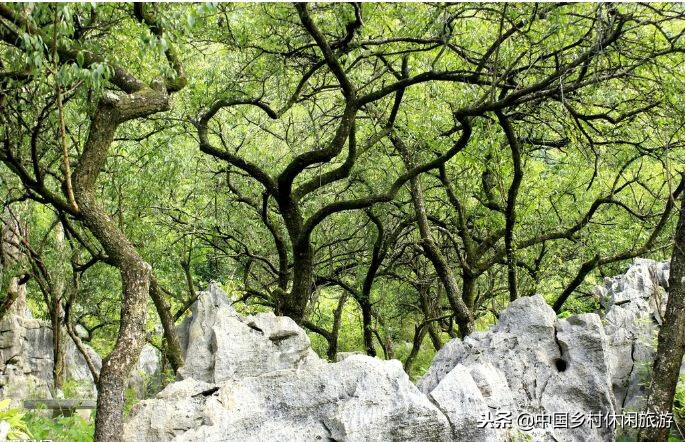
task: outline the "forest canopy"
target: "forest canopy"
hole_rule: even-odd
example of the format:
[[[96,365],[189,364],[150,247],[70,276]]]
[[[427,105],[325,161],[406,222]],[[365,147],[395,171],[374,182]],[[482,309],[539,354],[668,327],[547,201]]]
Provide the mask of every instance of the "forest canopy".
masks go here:
[[[226,288],[240,312],[270,311],[293,318],[308,331],[318,352],[332,359],[340,351],[358,351],[384,358],[400,358],[411,377],[419,376],[445,341],[487,328],[511,300],[538,293],[562,316],[600,308],[591,288],[605,276],[620,273],[635,257],[669,259],[684,186],[684,9],[680,3],[544,3],[182,4],[67,3],[53,4],[0,3],[0,188],[3,239],[1,315],[17,300],[17,286],[25,285],[30,310],[75,334],[103,354],[96,436],[103,439],[121,427],[121,391],[126,376],[146,340],[163,350],[172,371],[182,364],[174,327],[211,280]]]

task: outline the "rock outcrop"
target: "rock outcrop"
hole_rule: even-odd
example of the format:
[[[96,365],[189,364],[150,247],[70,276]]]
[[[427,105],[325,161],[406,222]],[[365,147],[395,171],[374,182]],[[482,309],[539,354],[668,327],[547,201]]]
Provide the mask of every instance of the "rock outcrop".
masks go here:
[[[576,429],[555,428],[551,425],[539,425],[532,429],[526,428],[528,433],[541,440],[613,440],[615,431],[603,425],[590,425],[587,421],[592,414],[610,415],[642,410],[646,376],[654,358],[655,340],[666,300],[669,263],[637,259],[624,274],[606,280],[593,290],[603,306],[603,320],[598,314],[582,314],[559,320],[540,296],[522,298],[512,303],[501,313],[498,324],[487,332],[475,333],[463,340],[452,340],[439,351],[428,371],[418,382],[419,388],[443,406],[447,407],[468,388],[471,410],[490,409],[493,415],[499,411],[509,415],[515,429],[519,415],[545,415],[584,416],[584,424]],[[478,417],[473,413],[467,417],[467,428],[475,428]],[[497,429],[498,439],[507,440],[507,430]],[[461,393],[446,396],[445,390],[455,390]],[[477,391],[464,386],[477,384]]]
[[[536,428],[522,427],[518,422],[527,424],[528,416],[563,414],[567,416],[615,412],[609,368],[605,358],[608,351],[606,337],[599,317],[595,314],[585,314],[559,320],[543,298],[538,295],[515,300],[501,314],[499,323],[487,332],[474,333],[463,340],[452,340],[439,351],[427,373],[419,380],[418,387],[444,409],[457,406],[456,419],[463,429],[475,432],[478,428],[478,421],[483,412],[490,410],[492,414],[507,413],[511,418],[512,427],[549,440],[611,440],[613,433],[612,429],[582,427],[571,429],[544,428],[541,424]],[[490,436],[505,441],[511,429],[492,429]],[[473,440],[484,440],[484,434],[473,433]],[[462,404],[455,401],[463,395]]]
[[[170,385],[158,395],[157,399],[144,401],[136,405],[125,428],[124,440],[137,442],[169,440],[182,441],[321,441],[339,440],[354,441],[449,441],[452,437],[448,420],[409,380],[398,361],[383,361],[363,356],[351,356],[340,363],[281,370],[224,382],[218,385],[210,384],[190,378]]]
[[[160,352],[153,346],[149,344],[145,344],[139,356],[138,360],[127,381],[127,388],[132,388],[137,398],[145,398],[160,391],[162,387],[161,358]]]
[[[272,313],[262,313],[247,317],[239,316],[231,305],[225,293],[214,284],[210,284],[208,291],[202,293],[191,308],[192,315],[184,319],[179,329],[184,365],[178,372],[182,379],[189,377],[205,382],[216,383],[231,379],[239,379],[288,368],[298,369],[308,364],[317,364],[322,362],[310,347],[309,336],[289,317],[277,317]]]
[[[0,322],[0,398],[11,398],[14,406],[20,405],[24,399],[46,399],[59,398],[62,393],[53,389],[53,354],[52,331],[49,321],[34,319],[27,310],[22,314],[7,314]],[[65,331],[61,334],[65,340],[65,379],[75,381],[76,395],[82,399],[94,399],[97,394],[93,378],[83,356]],[[151,377],[159,376],[159,352],[147,343],[128,382],[128,386],[134,389],[139,397],[145,397],[145,386]],[[101,358],[91,347],[84,345],[96,369],[101,370]]]
[[[669,271],[669,262],[657,263],[651,260],[637,259],[626,273],[612,278],[606,278],[603,285],[597,286],[594,290],[604,308],[604,320],[609,350],[608,359],[617,407],[625,410],[638,411],[643,409],[646,382],[655,354],[657,336],[666,306]]]
[[[614,430],[604,425],[591,425],[590,417],[618,414],[626,404],[637,403],[640,381],[634,368],[636,364],[651,364],[650,337],[659,321],[660,303],[650,300],[662,298],[668,269],[665,264],[638,259],[625,275],[608,280],[596,292],[606,307],[605,325],[598,314],[580,314],[560,320],[540,295],[513,301],[500,315],[499,323],[492,329],[446,343],[415,388],[397,361],[383,361],[363,355],[348,354],[335,363],[324,362],[311,352],[307,335],[291,320],[267,314],[243,317],[234,311],[225,294],[215,286],[203,293],[180,329],[187,362],[178,381],[169,385],[154,398],[136,404],[125,427],[125,441],[307,441],[316,440],[379,441],[509,441],[524,436],[534,440],[593,441],[615,440]],[[483,416],[509,416],[509,426],[487,425]],[[569,424],[556,426],[551,422],[531,420],[537,417],[567,417]],[[636,341],[646,339],[646,352],[637,351]]]
[[[52,332],[48,322],[32,318],[28,315],[7,314],[0,323],[0,397],[12,399],[16,403],[27,398],[53,398],[53,390],[52,371],[53,367]],[[85,360],[74,344],[70,340],[65,343],[65,359],[66,379],[72,379],[81,385],[79,392],[85,398],[94,398],[96,394],[94,382]],[[100,368],[100,357],[88,346],[91,358],[98,369]]]
[[[186,364],[179,374],[183,380],[169,385],[153,400],[146,400],[136,405],[126,426],[124,440],[131,441],[211,441],[230,440],[253,441],[313,441],[317,440],[378,441],[447,441],[453,438],[451,427],[444,414],[412,384],[399,361],[385,361],[360,355],[350,355],[340,362],[333,364],[326,363],[311,350],[308,335],[289,318],[264,313],[245,317],[236,313],[225,294],[212,284],[208,291],[201,294],[189,317],[180,326],[181,341],[185,350]]]

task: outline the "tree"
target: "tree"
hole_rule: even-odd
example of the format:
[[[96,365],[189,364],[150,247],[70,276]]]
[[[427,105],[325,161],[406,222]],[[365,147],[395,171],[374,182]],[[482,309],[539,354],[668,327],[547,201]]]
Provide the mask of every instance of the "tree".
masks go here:
[[[658,346],[656,355],[653,365],[650,387],[647,395],[646,412],[659,414],[672,412],[673,400],[684,355],[684,273],[685,269],[684,244],[684,199],[681,197],[681,207],[679,211],[679,218],[674,235],[674,242],[670,268],[668,299],[662,326],[658,334]],[[669,438],[670,428],[649,428],[640,431],[639,440],[644,441],[665,441]]]
[[[143,260],[133,245],[105,210],[96,192],[97,179],[105,163],[118,126],[128,121],[169,109],[169,93],[179,91],[185,84],[185,77],[174,50],[169,48],[164,52],[176,75],[165,82],[155,80],[149,86],[119,66],[112,65],[109,82],[121,91],[121,96],[108,91],[100,97],[96,106],[90,113],[90,126],[71,181],[68,154],[65,158],[63,184],[67,194],[64,200],[49,190],[44,181],[45,172],[40,170],[37,158],[33,157],[34,177],[12,152],[9,131],[5,131],[5,155],[3,159],[22,180],[25,186],[34,193],[36,199],[49,202],[59,211],[78,219],[98,241],[107,257],[107,262],[120,270],[123,289],[119,332],[113,349],[104,360],[98,380],[98,402],[95,440],[113,440],[121,435],[125,382],[145,342],[145,324],[151,273],[151,266]],[[2,36],[5,41],[20,50],[24,49],[21,30],[25,30],[30,39],[50,41],[39,25],[28,19],[21,11],[2,4],[0,10],[5,26]],[[79,49],[78,41],[61,42],[55,36],[49,45],[56,65],[76,62],[88,66],[105,61],[88,50]],[[163,31],[159,24],[138,5],[135,9],[135,14],[139,20],[149,26],[154,34],[161,38]],[[57,32],[60,16],[55,6],[53,36]],[[59,78],[57,84],[57,107],[61,111]],[[62,140],[65,144],[65,130],[61,131]]]
[[[683,4],[252,4],[155,5],[137,4],[0,5],[0,196],[8,210],[40,214],[22,218],[29,226],[21,252],[30,259],[2,274],[28,279],[27,302],[35,315],[63,323],[72,339],[77,325],[84,328],[83,340],[108,357],[101,384],[97,438],[116,433],[122,379],[144,340],[160,348],[174,371],[183,363],[175,328],[210,279],[223,285],[241,312],[269,311],[290,316],[309,331],[315,348],[333,360],[338,352],[360,350],[382,358],[400,357],[414,377],[445,341],[489,326],[511,299],[540,292],[561,315],[598,309],[589,289],[601,276],[618,273],[627,261],[639,255],[663,260],[672,241],[676,202],[683,194]],[[52,239],[59,225],[64,231],[65,249]]]
[[[256,47],[251,43],[243,44],[234,36],[236,51],[254,51],[254,56],[278,60],[288,57],[302,74],[296,76],[295,90],[284,97],[285,105],[276,110],[270,107],[265,97],[282,95],[280,90],[269,87],[271,76],[285,74],[255,70],[246,74],[246,82],[258,85],[262,91],[257,99],[242,91],[239,98],[222,98],[212,103],[197,122],[202,151],[222,159],[262,186],[263,204],[252,198],[250,205],[254,210],[268,213],[272,196],[277,202],[275,209],[283,221],[290,246],[276,234],[275,245],[278,251],[279,287],[270,294],[260,294],[263,299],[277,298],[277,305],[284,302],[299,305],[284,308],[298,320],[303,316],[313,289],[312,268],[315,262],[312,245],[314,228],[342,211],[357,210],[393,200],[404,185],[417,175],[437,169],[451,161],[464,146],[447,150],[436,160],[425,159],[415,168],[391,183],[387,192],[366,194],[361,190],[353,198],[326,205],[307,218],[304,210],[317,194],[334,191],[344,179],[348,181],[347,193],[354,193],[355,183],[350,172],[364,163],[355,139],[347,134],[368,133],[364,127],[373,107],[397,92],[432,83],[452,91],[457,86],[471,85],[488,93],[484,103],[455,110],[451,118],[486,118],[491,111],[495,114],[505,134],[512,156],[514,175],[502,206],[487,200],[490,209],[506,217],[506,229],[491,232],[483,246],[498,248],[497,242],[503,238],[511,298],[517,297],[516,268],[527,264],[515,257],[515,248],[537,246],[558,239],[570,239],[592,220],[593,213],[601,206],[623,204],[606,197],[591,207],[591,215],[574,227],[563,232],[549,232],[516,242],[517,216],[515,210],[524,167],[522,157],[543,148],[561,149],[569,143],[571,133],[555,139],[545,135],[558,135],[560,131],[536,130],[531,125],[539,121],[530,118],[533,108],[549,107],[551,118],[574,129],[596,157],[593,176],[588,184],[589,188],[597,181],[600,153],[596,146],[620,144],[626,132],[616,128],[625,126],[630,129],[636,117],[656,108],[650,101],[644,105],[636,97],[612,105],[616,115],[583,113],[574,108],[574,102],[602,109],[602,103],[594,101],[605,82],[627,82],[638,94],[655,95],[634,84],[630,72],[641,68],[650,57],[632,59],[629,71],[604,56],[604,51],[614,51],[644,11],[597,7],[584,12],[588,27],[575,23],[580,32],[559,49],[535,48],[542,51],[541,57],[528,64],[522,60],[523,55],[506,48],[516,43],[518,33],[540,33],[533,24],[561,23],[566,15],[561,6],[551,6],[541,11],[485,11],[475,6],[474,11],[501,23],[500,33],[481,58],[465,56],[465,62],[474,66],[472,71],[459,70],[437,71],[435,63],[412,76],[403,74],[402,65],[410,53],[416,58],[428,49],[422,46],[432,42],[407,39],[365,40],[356,36],[364,30],[362,9],[356,7],[342,37],[327,42],[305,6],[299,6],[298,11],[302,27],[316,43],[308,45],[294,36],[296,24],[288,23],[282,33],[286,46]],[[216,148],[210,141],[208,125],[221,109],[244,105],[253,107],[274,121],[289,113],[296,114],[297,107],[317,100],[341,111],[325,117],[332,121],[328,130],[330,143],[325,150],[312,150],[295,155],[275,179],[255,161],[233,153],[225,142],[228,134],[213,132],[225,149]],[[385,122],[376,118],[377,127],[361,152],[372,153],[398,124],[397,117],[404,107],[402,95],[389,103],[392,111]],[[501,261],[501,252],[496,252],[493,258],[474,268],[467,266],[463,272],[466,304],[474,303],[474,279]],[[389,83],[374,91],[375,80],[358,87],[355,80],[369,71],[374,79],[390,78]],[[678,51],[677,38],[668,37],[665,47],[654,52],[655,57],[667,56]],[[294,180],[328,164],[329,168],[291,192]],[[514,122],[533,134],[525,139],[535,149],[524,153]],[[287,136],[279,135],[279,124],[265,132],[271,137],[290,143]],[[613,131],[610,141],[595,140],[588,132],[589,127],[606,137]],[[322,97],[330,90],[341,92],[341,100],[332,102]],[[336,161],[348,136],[349,154],[342,163]],[[233,182],[229,188],[242,201],[251,201]],[[308,83],[327,84],[327,77],[334,80],[338,86],[314,87]],[[400,57],[393,52],[401,42],[407,45]],[[548,59],[558,60],[552,73],[545,64]],[[340,61],[354,58],[356,63],[344,69]],[[458,132],[461,124],[457,123],[451,129],[443,132],[448,135]],[[448,46],[457,55],[464,54],[464,48]],[[617,260],[608,258],[598,261],[597,265],[606,265]],[[274,235],[278,228],[271,219],[269,230]],[[250,121],[259,116],[245,112],[244,117]],[[586,273],[598,266],[589,264],[582,268]],[[452,26],[450,9],[446,9],[448,26]],[[598,125],[595,120],[608,122],[607,129]],[[572,279],[569,294],[578,287]],[[363,52],[368,47],[375,47],[376,53]],[[591,60],[602,58],[604,62],[593,64]],[[265,121],[257,124],[260,129],[267,127]],[[295,126],[287,124],[286,133]],[[461,142],[466,145],[469,135]],[[438,51],[443,62],[443,51]]]

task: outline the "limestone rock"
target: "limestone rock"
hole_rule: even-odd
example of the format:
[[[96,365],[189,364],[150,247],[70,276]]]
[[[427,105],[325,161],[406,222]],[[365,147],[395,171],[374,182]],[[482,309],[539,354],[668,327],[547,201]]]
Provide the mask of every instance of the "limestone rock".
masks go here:
[[[24,399],[53,399],[53,386],[52,371],[53,367],[52,330],[49,321],[34,319],[29,315],[6,314],[0,322],[0,398],[11,398],[13,406],[19,406]],[[65,330],[63,336],[65,348],[65,379],[76,382],[76,395],[83,399],[96,399],[97,392],[92,375],[83,356]],[[144,397],[143,378],[159,373],[159,356],[155,348],[146,344],[128,385],[140,391],[139,397]],[[95,368],[99,371],[102,364],[100,356],[89,346],[84,345]],[[61,392],[54,392],[57,398],[61,397]]]
[[[51,398],[52,344],[52,331],[39,320],[11,314],[7,314],[0,323],[0,397],[13,399],[15,406],[20,399],[34,396]]]
[[[214,386],[210,384],[190,378],[171,383],[157,395],[157,399],[141,401],[135,405],[131,413],[132,417],[126,425],[123,441],[134,442],[172,440],[176,436],[202,425],[203,421],[202,411],[205,399],[204,393],[213,391]]]
[[[335,362],[339,362],[353,355],[362,355],[366,354],[363,352],[359,352],[356,351],[352,352],[340,352],[336,353]]]
[[[669,262],[658,262],[637,258],[625,273],[611,278],[606,278],[602,286],[596,287],[595,291],[605,308],[604,320],[609,350],[608,359],[617,407],[629,411],[640,411],[644,406],[645,380],[653,361],[655,355],[657,335],[666,304],[666,292],[669,275]]]
[[[186,317],[178,329],[182,353],[184,360],[184,366],[178,371],[181,378],[192,377],[196,379],[212,381],[214,377],[213,367],[215,362],[214,357],[216,350],[213,346],[214,333],[213,328],[218,317],[225,315],[236,315],[227,297],[213,282],[207,292],[200,293],[198,299],[191,307],[192,316]]]
[[[127,382],[127,387],[133,388],[138,398],[142,398],[149,397],[148,393],[152,391],[155,392],[161,390],[161,356],[158,350],[150,344],[146,344],[143,348],[140,354],[137,362],[131,373]]]
[[[138,442],[159,441],[210,441],[229,440],[252,441],[310,441],[321,440],[372,441],[452,441],[450,426],[444,415],[409,380],[398,361],[383,361],[366,356],[353,355],[339,363],[308,366],[301,369],[288,369],[224,382],[218,388],[206,389],[207,383],[195,388],[182,388],[184,395],[179,395],[179,386],[173,394],[166,389],[159,394],[157,399],[144,401],[137,405],[125,427],[124,439]],[[157,423],[173,415],[174,431],[159,431]],[[198,382],[187,379],[181,382]],[[178,431],[183,426],[187,431]]]
[[[180,373],[181,381],[170,384],[155,399],[143,401],[135,406],[125,428],[124,440],[130,441],[194,441],[198,440],[283,441],[337,440],[358,441],[448,441],[454,438],[449,422],[443,413],[410,382],[399,361],[383,361],[363,355],[349,355],[339,363],[327,364],[311,350],[308,335],[290,319],[267,313],[244,317],[235,312],[224,293],[213,283],[192,307],[192,316],[185,319],[178,329],[186,362]]]
[[[431,391],[428,395],[434,404],[444,413],[451,423],[453,435],[464,440],[477,441],[498,441],[495,430],[488,428],[480,428],[479,422],[483,416],[489,412],[489,407],[479,387],[466,367],[459,364],[448,373],[436,388]]]
[[[185,319],[178,331],[182,345],[182,352],[185,356],[185,364],[178,372],[182,380],[189,377],[207,382],[217,383],[230,379],[238,379],[248,376],[254,376],[276,370],[301,367],[308,363],[315,364],[321,362],[311,349],[309,337],[292,319],[285,317],[277,317],[272,313],[262,313],[247,317],[240,316],[231,306],[226,294],[216,284],[211,284],[208,291],[200,293],[197,301],[191,308],[192,316]]]
[[[605,360],[607,345],[603,328],[598,316],[594,314],[580,315],[559,321],[543,298],[538,295],[515,300],[502,312],[498,325],[487,332],[475,333],[463,340],[452,340],[439,351],[427,373],[419,380],[418,385],[421,390],[432,397],[442,397],[441,407],[446,410],[448,399],[444,391],[459,391],[459,398],[469,394],[466,404],[453,403],[457,410],[446,413],[467,420],[458,422],[475,432],[473,422],[479,417],[474,410],[483,411],[486,406],[495,412],[501,411],[511,414],[514,429],[521,414],[538,415],[560,413],[581,413],[585,415],[594,412],[615,413],[608,366]],[[613,434],[611,430],[600,428],[557,429],[541,425],[537,429],[525,428],[521,429],[536,438],[564,441],[581,440],[609,440]],[[509,430],[493,429],[489,434],[474,434],[475,440],[509,440]],[[481,395],[473,391],[472,384],[476,386]]]
[[[605,307],[604,324],[598,314],[580,314],[560,320],[540,295],[515,300],[501,313],[498,324],[491,329],[448,342],[437,354],[427,373],[413,387],[398,361],[383,361],[363,355],[338,354],[336,363],[326,363],[313,354],[308,337],[291,319],[265,314],[243,317],[234,310],[225,294],[213,284],[201,296],[179,328],[186,364],[181,371],[182,380],[171,384],[153,399],[143,401],[135,407],[125,427],[124,440],[140,442],[175,441],[301,441],[324,440],[367,441],[507,441],[525,439],[548,441],[614,440],[614,429],[588,425],[591,414],[616,414],[641,404],[640,366],[649,366],[654,355],[653,339],[660,321],[668,275],[668,264],[638,259],[626,274],[608,280],[594,291]],[[517,419],[523,416],[580,416],[585,421],[576,428],[554,428],[550,423],[526,428]],[[499,411],[509,413],[513,427],[507,430],[482,424],[485,415]]]
[[[11,429],[10,424],[6,421],[2,420],[1,422],[0,420],[0,440],[7,440],[8,438],[9,433]]]

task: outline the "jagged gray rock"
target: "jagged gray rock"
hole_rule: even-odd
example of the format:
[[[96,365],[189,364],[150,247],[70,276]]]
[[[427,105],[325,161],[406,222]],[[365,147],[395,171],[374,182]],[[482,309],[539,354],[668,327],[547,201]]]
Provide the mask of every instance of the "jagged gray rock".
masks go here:
[[[498,441],[497,434],[493,428],[480,428],[479,422],[483,415],[489,412],[488,405],[482,393],[468,369],[459,364],[443,378],[442,382],[427,395],[445,415],[451,424],[453,434],[458,435],[462,440],[479,441]]]
[[[509,412],[512,416],[513,428],[517,426],[518,416],[524,413],[533,415],[561,413],[615,413],[608,367],[605,361],[607,346],[600,318],[594,314],[584,314],[560,320],[540,295],[517,299],[501,313],[499,323],[487,332],[475,333],[463,340],[452,340],[439,351],[428,371],[418,382],[419,389],[432,397],[446,389],[453,389],[458,376],[453,373],[457,369],[461,384],[476,385],[477,391],[471,390],[470,400],[473,404],[466,411],[490,409],[494,412]],[[595,429],[586,427],[575,429],[535,429],[533,433],[539,437],[559,440],[607,440],[613,436],[611,430],[601,428]],[[473,440],[507,440],[510,432],[504,429],[494,429],[492,434],[478,436]],[[474,429],[477,417],[473,413],[464,425]]]
[[[182,380],[171,384],[153,400],[143,401],[135,406],[125,430],[124,440],[141,441],[245,440],[250,441],[300,441],[320,440],[381,441],[394,440],[443,441],[452,440],[453,434],[448,421],[442,412],[410,382],[399,361],[383,361],[363,355],[350,355],[341,362],[330,364],[322,360],[311,350],[308,335],[290,319],[267,313],[244,317],[235,312],[224,293],[213,283],[206,292],[202,292],[192,310],[192,316],[185,319],[178,330],[187,362],[179,373]]]
[[[597,314],[582,314],[559,320],[541,297],[522,298],[512,303],[501,313],[498,324],[486,333],[475,333],[463,341],[454,340],[446,344],[436,356],[429,370],[418,382],[420,389],[431,396],[445,388],[454,388],[455,376],[450,375],[454,369],[459,371],[462,384],[476,383],[483,398],[482,403],[471,395],[472,408],[483,409],[484,404],[492,410],[501,410],[512,413],[514,423],[518,414],[582,413],[587,416],[591,413],[617,413],[642,410],[647,372],[654,358],[655,340],[666,300],[666,292],[669,270],[669,263],[637,259],[624,274],[605,280],[603,285],[595,288],[594,292],[604,307],[604,326]],[[537,439],[553,440],[612,440],[615,434],[609,429],[584,427],[577,429],[562,429],[534,430],[528,433]],[[508,440],[508,431],[497,430],[499,440]],[[492,435],[480,435],[473,440],[489,440]]]
[[[133,389],[137,398],[142,398],[149,397],[149,392],[157,392],[162,388],[161,357],[160,352],[150,344],[146,344],[143,348],[139,356],[138,360],[127,381],[127,387]]]
[[[132,411],[132,418],[127,422],[123,440],[128,442],[139,441],[156,441],[171,440],[176,436],[203,424],[203,416],[202,411],[205,398],[204,393],[211,392],[217,388],[213,385],[190,378],[169,384],[164,390],[157,394],[155,401],[145,400],[135,405]]]
[[[264,374],[226,381],[215,387],[203,382],[185,378],[180,385],[172,384],[160,393],[156,399],[143,401],[135,406],[131,418],[125,426],[124,440],[140,442],[169,440],[180,441],[210,441],[229,440],[252,441],[310,441],[321,440],[372,441],[452,441],[450,425],[444,415],[410,382],[399,361],[383,361],[365,356],[353,355],[339,363],[331,364],[309,365],[299,369],[283,369]]]
[[[234,311],[224,293],[214,285],[201,294],[191,316],[179,328],[187,363],[181,373],[183,380],[171,384],[154,398],[137,403],[125,428],[124,440],[141,442],[176,441],[308,441],[312,440],[507,441],[526,438],[563,441],[614,440],[614,430],[603,427],[593,428],[586,423],[576,428],[554,428],[550,425],[521,429],[516,420],[521,414],[581,416],[586,419],[591,413],[612,414],[622,412],[618,397],[634,399],[631,383],[637,380],[630,361],[622,361],[631,348],[637,361],[636,339],[647,339],[654,330],[643,325],[659,320],[660,305],[650,299],[662,299],[667,277],[665,264],[638,259],[625,275],[607,281],[597,292],[606,307],[604,327],[598,314],[582,314],[559,320],[541,296],[522,298],[509,304],[494,328],[446,343],[416,387],[406,377],[398,361],[383,361],[363,355],[345,354],[335,363],[326,363],[313,354],[306,335],[292,320],[267,314],[243,317]],[[501,429],[479,425],[485,413],[499,410],[511,413],[513,429]],[[652,360],[652,353],[639,354],[647,364]]]
[[[7,314],[0,323],[0,397],[12,399],[15,405],[25,398],[53,398],[52,366],[52,332],[49,322],[14,314]],[[74,380],[79,384],[79,393],[85,398],[95,398],[96,392],[92,376],[83,357],[70,339],[65,344],[65,360],[66,378]],[[100,357],[89,348],[91,357],[96,366],[100,368]],[[65,331],[64,336],[69,339]]]
[[[262,313],[247,317],[240,316],[230,304],[227,295],[213,282],[206,292],[202,292],[191,308],[192,315],[184,319],[178,330],[185,362],[178,374],[183,379],[191,377],[198,380],[214,383],[267,373],[275,370],[301,367],[307,364],[317,364],[321,362],[310,346],[309,336],[291,319],[286,317],[277,317],[272,313]]]
[[[7,314],[0,323],[0,397],[16,399],[29,397],[33,394],[44,397],[51,397],[50,389],[51,381],[49,375],[52,370],[52,335],[50,329],[42,325],[41,321],[12,314]],[[47,378],[43,374],[48,374]]]
[[[48,321],[32,318],[29,311],[22,315],[14,314],[6,314],[0,322],[0,398],[11,398],[14,406],[19,406],[24,399],[56,399],[61,397],[61,392],[54,391],[52,375],[53,364],[52,329]],[[65,340],[65,378],[75,382],[76,394],[83,399],[96,399],[97,392],[92,375],[83,356],[65,331],[62,335]],[[144,385],[152,378],[159,377],[159,353],[152,345],[146,344],[128,382],[128,386],[134,388],[140,398],[145,397]],[[90,347],[83,344],[95,368],[99,371],[102,363],[99,355]]]
[[[625,410],[638,411],[643,409],[646,380],[655,357],[656,341],[666,304],[669,273],[669,262],[658,262],[637,258],[625,273],[611,278],[605,278],[603,285],[595,287],[594,292],[605,309],[604,320],[609,349],[608,359],[617,407]]]

